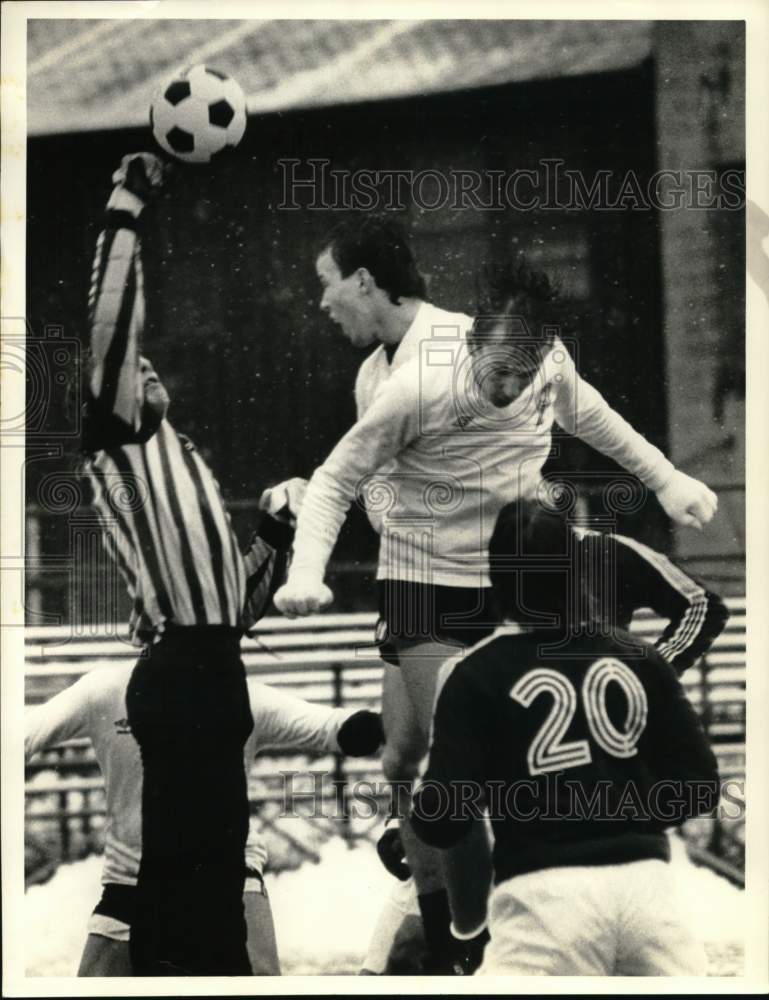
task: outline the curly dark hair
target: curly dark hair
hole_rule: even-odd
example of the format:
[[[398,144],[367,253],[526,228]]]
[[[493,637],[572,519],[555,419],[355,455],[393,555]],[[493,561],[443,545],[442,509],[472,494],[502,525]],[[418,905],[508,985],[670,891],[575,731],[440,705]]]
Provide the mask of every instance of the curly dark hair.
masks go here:
[[[543,348],[549,347],[555,337],[555,327],[563,324],[558,306],[560,287],[544,272],[531,268],[523,255],[519,255],[515,260],[485,267],[478,279],[476,316],[470,334],[471,340],[479,341],[492,332],[498,333],[501,326],[511,337],[523,335],[540,342]]]
[[[388,293],[391,302],[397,305],[402,297],[428,300],[426,283],[417,266],[407,233],[398,220],[391,216],[361,212],[350,216],[335,226],[323,242],[321,250],[329,249],[343,277],[347,277],[360,267],[366,268],[375,280],[378,287]]]

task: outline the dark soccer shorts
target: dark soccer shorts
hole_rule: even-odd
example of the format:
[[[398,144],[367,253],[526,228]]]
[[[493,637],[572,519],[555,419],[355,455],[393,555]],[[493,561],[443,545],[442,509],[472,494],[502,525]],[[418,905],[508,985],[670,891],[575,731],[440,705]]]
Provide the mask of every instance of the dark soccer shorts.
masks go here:
[[[490,635],[499,622],[493,599],[491,587],[453,587],[394,580],[378,580],[379,620],[377,624],[375,640],[384,661],[394,665],[399,665],[398,649],[430,641],[446,643],[447,647],[471,646]]]
[[[128,943],[136,905],[136,889],[134,885],[111,883],[104,883],[102,895],[93,912],[88,924],[88,932],[122,942]]]

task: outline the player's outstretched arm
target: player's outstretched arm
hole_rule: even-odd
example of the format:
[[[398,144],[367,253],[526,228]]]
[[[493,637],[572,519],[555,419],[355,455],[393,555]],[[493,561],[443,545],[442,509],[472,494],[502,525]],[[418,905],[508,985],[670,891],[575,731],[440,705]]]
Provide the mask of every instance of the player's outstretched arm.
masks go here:
[[[717,510],[717,497],[705,484],[677,470],[661,451],[649,442],[612,408],[596,389],[579,376],[573,362],[564,349],[567,359],[561,373],[563,377],[559,385],[554,408],[556,421],[567,431],[577,436],[637,476],[647,487],[655,492],[661,505],[670,518],[677,524],[701,529],[711,520]]]
[[[244,562],[246,573],[246,591],[243,620],[244,628],[249,629],[260,620],[267,611],[276,591],[284,581],[290,548],[294,537],[294,528],[306,487],[306,480],[296,477],[263,491],[258,507],[264,512],[262,520],[244,552]]]
[[[140,431],[143,393],[139,373],[139,344],[143,332],[145,311],[141,251],[139,232],[140,217],[148,200],[161,188],[167,168],[159,158],[148,152],[126,155],[112,177],[115,185],[108,201],[105,227],[98,237],[89,296],[90,327],[89,390],[89,407],[98,418],[93,420],[91,430],[98,434],[98,420],[108,420],[122,424],[129,436]]]
[[[311,750],[323,753],[341,753],[350,756],[369,756],[376,753],[385,740],[380,713],[364,710],[354,711],[315,704],[270,686],[249,680],[249,696],[259,750],[269,747]]]
[[[43,704],[29,709],[25,714],[25,760],[28,761],[37,753],[67,740],[88,736],[90,731],[90,694],[92,686],[90,676],[86,674],[73,684]]]
[[[659,502],[670,518],[679,525],[701,529],[711,521],[716,512],[718,504],[717,495],[702,482],[675,469],[664,486],[656,491]]]
[[[333,600],[332,592],[324,583],[325,570],[348,509],[367,479],[413,440],[418,435],[420,402],[418,372],[403,368],[389,380],[385,388],[363,416],[339,442],[323,465],[317,469],[309,482],[297,523],[293,558],[286,583],[275,595],[275,606],[288,617],[308,615],[324,610]]]
[[[728,609],[718,595],[710,591],[666,556],[633,539],[615,535],[617,559],[617,578],[630,593],[634,608],[649,607],[670,622],[655,645],[658,651],[680,675],[709,650],[717,636],[722,632],[729,617]]]

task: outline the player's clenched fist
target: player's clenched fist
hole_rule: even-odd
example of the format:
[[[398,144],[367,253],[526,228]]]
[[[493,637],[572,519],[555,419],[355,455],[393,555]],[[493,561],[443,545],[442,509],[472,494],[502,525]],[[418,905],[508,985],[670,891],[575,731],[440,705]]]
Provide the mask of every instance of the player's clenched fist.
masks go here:
[[[274,599],[275,606],[287,617],[291,618],[308,615],[322,611],[330,605],[333,599],[332,591],[324,584],[322,578],[314,574],[298,571],[290,573],[287,581],[277,592]]]
[[[656,494],[661,505],[670,518],[680,525],[701,528],[708,524],[716,512],[718,503],[716,494],[703,483],[679,471],[675,471],[666,484]]]

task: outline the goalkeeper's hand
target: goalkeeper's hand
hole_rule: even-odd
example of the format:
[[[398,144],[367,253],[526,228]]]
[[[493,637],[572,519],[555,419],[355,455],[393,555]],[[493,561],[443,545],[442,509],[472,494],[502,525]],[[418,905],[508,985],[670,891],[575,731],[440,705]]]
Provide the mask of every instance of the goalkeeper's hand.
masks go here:
[[[384,733],[381,714],[368,710],[361,710],[353,713],[342,723],[337,733],[337,743],[341,752],[347,756],[358,757],[370,756],[376,753],[384,742]]]
[[[681,472],[676,470],[664,486],[656,492],[657,498],[668,516],[677,524],[701,529],[711,521],[717,509],[718,502],[716,494],[703,483]]]
[[[407,881],[411,874],[406,858],[398,824],[388,826],[378,841],[376,847],[379,858],[387,871],[401,881]]]
[[[173,169],[171,164],[152,153],[146,152],[126,154],[112,176],[114,189],[107,205],[108,209],[115,209],[132,211],[137,214],[145,204],[161,190]]]
[[[333,592],[324,584],[321,576],[307,571],[296,570],[290,572],[287,582],[276,592],[274,599],[275,607],[288,618],[305,616],[325,610],[333,602]]]
[[[259,501],[259,509],[265,511],[277,520],[294,525],[300,512],[307,486],[307,480],[298,477],[294,477],[275,486],[264,490]]]

